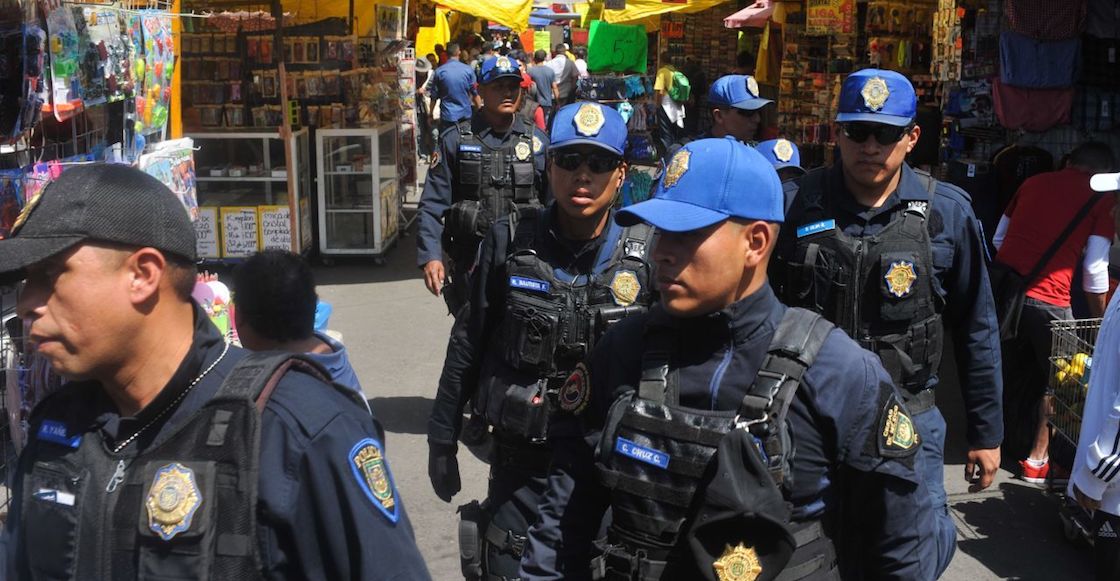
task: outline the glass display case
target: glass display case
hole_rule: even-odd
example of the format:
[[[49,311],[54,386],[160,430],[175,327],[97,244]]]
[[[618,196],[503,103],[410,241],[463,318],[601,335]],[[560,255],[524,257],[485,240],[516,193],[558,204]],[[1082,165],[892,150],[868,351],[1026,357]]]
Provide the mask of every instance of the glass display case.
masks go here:
[[[398,135],[396,123],[385,123],[372,128],[354,129],[319,129],[316,134],[318,158],[318,206],[320,230],[319,249],[323,255],[364,255],[380,257],[398,237],[401,203],[397,153]]]
[[[291,140],[286,142],[277,130],[240,130],[188,134],[196,142],[195,161],[201,224],[197,225],[201,258],[213,260],[243,258],[260,249],[284,248],[301,253],[309,251],[313,244],[310,210],[311,186],[311,170],[309,162],[309,134],[307,128],[292,132]],[[291,168],[287,167],[285,145],[290,146]]]

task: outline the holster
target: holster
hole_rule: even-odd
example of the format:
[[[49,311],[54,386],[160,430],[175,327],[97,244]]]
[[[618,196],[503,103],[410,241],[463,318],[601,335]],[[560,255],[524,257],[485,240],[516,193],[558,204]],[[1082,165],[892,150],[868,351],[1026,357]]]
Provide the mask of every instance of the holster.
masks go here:
[[[461,571],[465,579],[469,581],[477,580],[482,578],[482,532],[488,524],[488,516],[485,510],[478,501],[473,501],[460,506],[457,511],[460,515],[459,530],[459,544]]]

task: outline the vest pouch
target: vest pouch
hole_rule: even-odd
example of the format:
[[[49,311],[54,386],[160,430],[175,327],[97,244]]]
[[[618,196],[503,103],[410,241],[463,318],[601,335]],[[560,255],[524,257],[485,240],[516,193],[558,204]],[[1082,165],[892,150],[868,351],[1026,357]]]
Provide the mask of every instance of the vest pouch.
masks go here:
[[[483,183],[483,166],[482,161],[475,156],[466,157],[463,153],[460,153],[459,168],[459,182],[464,185],[478,187]]]
[[[138,581],[181,581],[214,578],[212,563],[217,548],[214,508],[218,504],[216,492],[217,467],[215,462],[178,462],[162,460],[148,462],[144,467],[145,485],[140,499],[142,503],[139,513]]]
[[[81,511],[84,490],[88,486],[89,474],[86,470],[71,469],[54,463],[36,462],[25,484],[28,488],[24,494],[23,519],[25,526],[25,538],[23,542],[27,555],[29,568],[34,578],[61,579],[74,578]]]
[[[792,279],[788,283],[796,298],[794,306],[803,306],[817,312],[828,313],[836,312],[832,304],[840,297],[844,296],[849,282],[849,274],[842,264],[834,250],[817,243],[799,244],[789,271]]]
[[[476,200],[463,200],[452,205],[445,215],[444,223],[445,233],[452,239],[449,254],[454,261],[473,261],[474,255],[477,251],[477,245],[481,238],[477,233],[482,217],[481,203]]]
[[[547,437],[548,420],[550,407],[545,392],[545,382],[542,380],[527,386],[514,384],[509,386],[505,393],[499,421],[496,426],[507,434],[522,437],[531,441],[543,440]]]
[[[524,162],[516,162],[512,164],[513,174],[513,184],[518,188],[531,186],[534,184],[535,168],[532,163]]]
[[[552,365],[558,338],[562,306],[523,291],[510,291],[508,300],[507,313],[503,320],[498,335],[505,346],[505,356],[507,363],[515,369],[534,372],[548,372]]]
[[[883,300],[879,301],[881,318],[884,322],[893,323],[912,321],[919,313],[920,304],[925,294],[923,290],[929,287],[927,279],[928,275],[927,268],[913,252],[890,252],[881,254],[878,276],[880,290]]]

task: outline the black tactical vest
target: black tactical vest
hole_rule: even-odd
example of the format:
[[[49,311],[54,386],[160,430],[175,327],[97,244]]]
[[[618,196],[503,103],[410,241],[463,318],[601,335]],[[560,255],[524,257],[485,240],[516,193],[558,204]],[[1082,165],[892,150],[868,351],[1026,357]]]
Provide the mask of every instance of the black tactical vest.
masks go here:
[[[778,261],[785,264],[786,276],[779,296],[786,304],[807,308],[820,313],[846,332],[863,347],[877,354],[903,395],[912,413],[918,413],[934,405],[932,391],[927,389],[927,382],[940,364],[943,340],[940,298],[934,289],[932,252],[928,225],[930,200],[912,201],[876,236],[855,237],[844,234],[831,217],[835,215],[827,190],[829,182],[827,171],[817,170],[803,177],[799,193],[787,215],[786,226],[794,230],[796,238],[790,256],[779,256]],[[936,183],[928,174],[917,173],[924,180],[931,195]]]
[[[709,499],[705,489],[711,484],[721,445],[729,438],[748,436],[753,445],[747,447],[759,462],[724,462],[720,470],[751,470],[751,463],[763,472],[757,481],[765,483],[757,496],[777,496],[778,514],[771,514],[766,531],[736,531],[736,538],[707,539],[719,549],[753,536],[764,542],[775,535],[791,538],[792,557],[777,564],[783,571],[781,579],[835,579],[835,549],[817,521],[790,523],[790,506],[781,500],[789,494],[790,463],[796,451],[790,440],[786,417],[804,371],[811,365],[833,326],[814,312],[792,308],[786,312],[772,340],[762,366],[736,411],[713,411],[680,406],[677,372],[669,366],[677,337],[669,327],[647,326],[639,387],[614,401],[597,450],[600,481],[611,490],[612,520],[604,553],[592,562],[595,579],[639,579],[643,581],[717,578],[711,566],[701,568],[690,545],[698,514],[705,513]]]
[[[458,176],[453,188],[456,198],[445,219],[445,248],[453,259],[460,261],[473,259],[478,245],[495,220],[514,213],[520,208],[538,205],[534,151],[534,135],[531,125],[524,134],[512,129],[514,135],[503,148],[493,149],[472,133],[470,119],[459,122],[457,126],[460,138],[457,154]]]
[[[558,400],[560,387],[608,328],[625,317],[645,310],[652,301],[651,279],[648,258],[653,229],[644,224],[623,228],[612,221],[590,275],[575,275],[547,263],[533,249],[547,233],[548,225],[544,211],[529,211],[512,228],[511,241],[506,261],[507,279],[505,309],[487,353],[488,363],[475,402],[477,411],[501,431],[533,440],[544,440],[550,412],[566,404]]]
[[[95,431],[68,438],[65,425],[45,418],[40,425],[33,466],[24,466],[21,503],[22,547],[32,579],[69,580],[260,579],[261,573],[256,517],[259,474],[260,412],[283,374],[294,366],[330,383],[328,374],[314,362],[288,354],[249,353],[231,371],[213,398],[186,420],[164,442],[133,457],[112,453]],[[76,394],[64,389],[43,404],[42,418],[73,416]]]

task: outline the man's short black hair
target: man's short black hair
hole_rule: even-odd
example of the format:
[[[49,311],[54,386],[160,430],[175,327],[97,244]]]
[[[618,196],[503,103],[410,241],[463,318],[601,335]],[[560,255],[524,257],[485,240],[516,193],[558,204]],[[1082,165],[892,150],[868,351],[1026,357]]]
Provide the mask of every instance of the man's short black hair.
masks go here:
[[[542,49],[535,51],[533,56],[534,62],[544,62],[547,57],[547,52]]]
[[[447,46],[446,51],[450,57],[456,57],[460,55],[461,49],[459,43],[449,43]]]
[[[233,283],[234,302],[239,322],[249,325],[261,337],[279,342],[285,342],[306,339],[313,335],[317,298],[314,279],[310,266],[302,256],[283,250],[266,250],[255,254],[235,269]]]
[[[1069,155],[1068,164],[1078,166],[1087,169],[1095,173],[1107,173],[1115,171],[1116,161],[1113,151],[1107,144],[1100,142],[1087,142],[1074,149]]]

